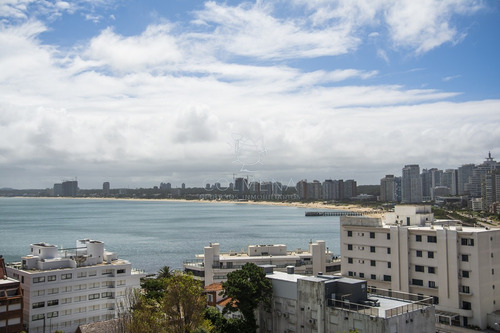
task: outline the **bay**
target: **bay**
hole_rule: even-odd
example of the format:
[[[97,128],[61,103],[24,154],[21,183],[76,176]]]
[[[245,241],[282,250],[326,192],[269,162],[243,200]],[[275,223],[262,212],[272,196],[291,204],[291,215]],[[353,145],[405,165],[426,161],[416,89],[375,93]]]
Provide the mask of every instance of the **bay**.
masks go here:
[[[117,253],[119,258],[129,260],[133,267],[153,274],[166,265],[173,269],[182,269],[182,261],[191,259],[211,242],[218,242],[222,251],[246,251],[248,245],[259,244],[286,244],[288,250],[307,249],[309,241],[325,240],[327,246],[336,255],[340,255],[339,217],[305,217],[305,207],[262,205],[240,203],[217,203],[198,201],[172,201],[48,198],[0,198],[0,252],[7,262],[20,261],[21,256],[28,255],[30,243],[44,242],[69,248],[75,246],[77,239],[89,238],[104,241],[106,250]]]

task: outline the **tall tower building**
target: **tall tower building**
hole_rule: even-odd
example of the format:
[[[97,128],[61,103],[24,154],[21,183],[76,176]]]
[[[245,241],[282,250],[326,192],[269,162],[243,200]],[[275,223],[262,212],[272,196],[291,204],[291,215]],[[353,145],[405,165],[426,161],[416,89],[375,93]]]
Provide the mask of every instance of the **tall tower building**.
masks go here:
[[[473,164],[465,164],[458,168],[457,173],[457,187],[458,195],[461,195],[468,194],[468,190],[467,192],[465,186],[469,181],[470,177],[472,176],[475,165]]]
[[[385,202],[396,202],[396,184],[394,175],[386,175],[385,177],[381,179],[380,188],[380,201]]]
[[[108,182],[104,182],[103,185],[103,195],[109,195],[110,193],[110,183]]]
[[[402,170],[402,203],[418,203],[422,202],[422,181],[420,175],[420,170],[419,165],[406,165]]]

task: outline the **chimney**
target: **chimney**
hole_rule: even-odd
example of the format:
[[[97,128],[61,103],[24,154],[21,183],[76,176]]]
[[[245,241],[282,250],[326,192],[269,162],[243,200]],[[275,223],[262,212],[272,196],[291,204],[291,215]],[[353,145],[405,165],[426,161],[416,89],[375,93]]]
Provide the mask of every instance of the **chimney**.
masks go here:
[[[294,266],[288,266],[286,267],[287,271],[287,274],[294,274]]]

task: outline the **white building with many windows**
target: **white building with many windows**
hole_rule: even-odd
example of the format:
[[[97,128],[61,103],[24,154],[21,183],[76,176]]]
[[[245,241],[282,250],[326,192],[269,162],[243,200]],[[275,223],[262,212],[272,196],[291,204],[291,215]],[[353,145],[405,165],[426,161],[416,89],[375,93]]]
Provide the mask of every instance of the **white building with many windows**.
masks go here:
[[[54,245],[44,243],[30,244],[30,254],[21,258],[21,262],[8,265],[6,270],[9,277],[19,280],[24,293],[24,323],[29,332],[53,332],[57,330],[74,333],[79,325],[115,318],[119,310],[117,306],[121,298],[126,296],[127,288],[140,288],[140,278],[146,275],[134,270],[129,262],[118,258],[116,253],[105,251],[103,242],[86,239],[76,241],[76,247],[69,249],[59,249]]]
[[[287,251],[287,247],[283,244],[265,245],[252,245],[248,246],[247,251],[235,252],[237,251],[221,252],[219,243],[210,243],[210,245],[204,248],[204,253],[196,255],[196,259],[185,261],[183,265],[185,271],[193,274],[196,279],[203,280],[205,286],[215,283],[226,281],[228,273],[241,268],[245,264],[249,262],[259,265],[275,265],[277,270],[285,271],[287,266],[294,266],[296,271],[301,274],[310,275],[321,273],[331,273],[340,271],[340,259],[335,259],[327,247],[325,241],[320,240],[316,242],[310,242],[307,250],[298,249],[293,251]]]
[[[493,313],[500,309],[500,229],[491,229],[483,227],[463,227],[455,221],[444,221],[434,220],[430,206],[403,206],[396,206],[394,212],[386,214],[385,219],[362,217],[341,217],[341,241],[342,275],[368,280],[369,285],[392,290],[432,296],[436,305],[436,319],[439,323],[466,326],[477,326],[483,329],[494,325]]]

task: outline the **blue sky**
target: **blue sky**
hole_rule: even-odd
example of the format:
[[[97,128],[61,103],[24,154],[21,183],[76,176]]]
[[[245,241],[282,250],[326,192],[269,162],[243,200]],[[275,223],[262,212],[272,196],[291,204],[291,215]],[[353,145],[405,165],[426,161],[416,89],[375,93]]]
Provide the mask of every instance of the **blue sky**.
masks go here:
[[[403,165],[417,163],[423,168],[454,168],[467,163],[480,163],[488,152],[500,155],[500,62],[500,1],[443,0],[439,1],[353,0],[225,1],[56,1],[0,0],[0,187],[43,188],[66,179],[77,177],[82,188],[99,188],[107,180],[115,187],[146,187],[169,181],[175,185],[202,186],[207,183],[231,181],[234,175],[292,183],[302,179],[356,179],[359,184],[377,184],[385,174],[400,175]]]

